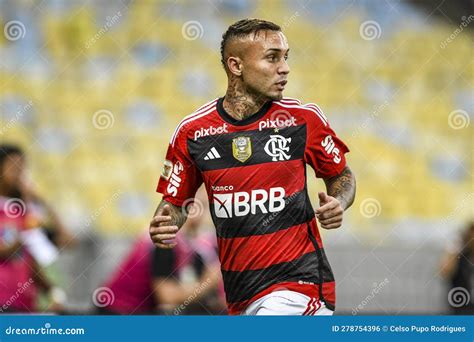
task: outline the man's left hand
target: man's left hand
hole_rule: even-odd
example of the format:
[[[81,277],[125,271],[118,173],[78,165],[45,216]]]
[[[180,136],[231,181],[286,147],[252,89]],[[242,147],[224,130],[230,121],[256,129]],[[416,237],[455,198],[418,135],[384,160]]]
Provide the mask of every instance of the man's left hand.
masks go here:
[[[344,210],[342,206],[340,201],[336,198],[328,195],[324,192],[319,192],[318,194],[320,206],[316,211],[316,216],[321,225],[322,228],[327,229],[334,229],[338,228],[342,225],[343,215]]]

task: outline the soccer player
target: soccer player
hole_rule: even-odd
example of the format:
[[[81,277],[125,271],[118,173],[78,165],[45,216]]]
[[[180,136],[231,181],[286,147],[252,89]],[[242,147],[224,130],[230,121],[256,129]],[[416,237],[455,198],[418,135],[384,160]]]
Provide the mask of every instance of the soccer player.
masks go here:
[[[224,34],[221,44],[222,62],[229,80],[225,96],[209,102],[181,121],[172,135],[157,190],[164,195],[150,224],[150,236],[157,247],[174,248],[176,233],[186,220],[187,204],[192,201],[196,190],[203,182],[206,186],[212,218],[216,228],[220,259],[229,313],[249,315],[331,315],[335,308],[335,280],[323,248],[316,221],[327,230],[341,227],[344,212],[353,202],[355,194],[355,178],[346,163],[344,154],[350,150],[334,133],[321,109],[315,104],[303,104],[298,100],[282,97],[290,69],[287,62],[289,50],[287,40],[277,24],[257,19],[245,19],[232,24]],[[310,202],[306,184],[306,164],[311,165],[317,177],[324,179],[327,192],[318,192],[320,207],[314,212]]]

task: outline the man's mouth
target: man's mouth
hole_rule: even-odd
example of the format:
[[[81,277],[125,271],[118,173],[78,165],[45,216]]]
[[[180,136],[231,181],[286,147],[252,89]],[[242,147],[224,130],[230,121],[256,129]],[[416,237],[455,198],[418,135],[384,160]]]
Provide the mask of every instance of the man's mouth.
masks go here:
[[[285,80],[281,81],[276,83],[276,84],[279,89],[279,90],[283,90],[285,86],[287,83],[287,81]]]

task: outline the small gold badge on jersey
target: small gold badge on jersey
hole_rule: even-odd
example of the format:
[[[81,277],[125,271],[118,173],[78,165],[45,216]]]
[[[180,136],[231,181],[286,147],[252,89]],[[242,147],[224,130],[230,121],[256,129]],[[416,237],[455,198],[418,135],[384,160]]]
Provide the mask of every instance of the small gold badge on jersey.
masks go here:
[[[243,163],[244,162],[252,155],[252,149],[250,137],[246,137],[242,136],[240,137],[234,138],[232,142],[232,146],[233,154],[234,158]]]
[[[166,180],[167,180],[170,178],[173,166],[173,163],[170,161],[165,159],[162,171],[161,176],[162,177]]]

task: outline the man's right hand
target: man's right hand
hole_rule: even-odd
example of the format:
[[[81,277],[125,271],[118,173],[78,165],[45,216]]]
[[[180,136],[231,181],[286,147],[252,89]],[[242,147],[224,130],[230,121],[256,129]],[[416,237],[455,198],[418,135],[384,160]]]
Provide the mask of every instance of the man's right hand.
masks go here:
[[[157,214],[150,223],[149,232],[152,240],[157,247],[169,249],[175,247],[177,243],[171,242],[176,238],[176,234],[179,230],[178,226],[172,224],[172,218],[170,215],[171,212],[169,204],[166,204],[159,210]]]

